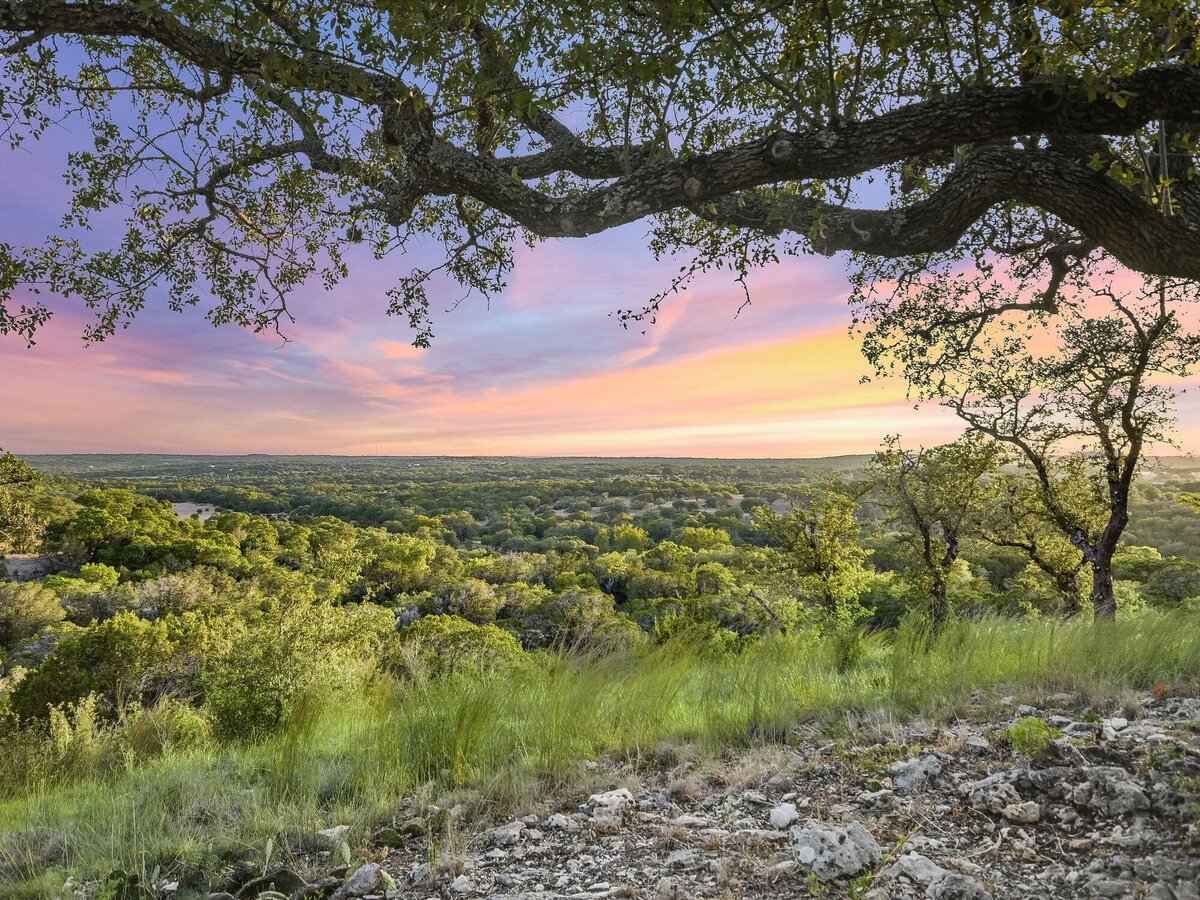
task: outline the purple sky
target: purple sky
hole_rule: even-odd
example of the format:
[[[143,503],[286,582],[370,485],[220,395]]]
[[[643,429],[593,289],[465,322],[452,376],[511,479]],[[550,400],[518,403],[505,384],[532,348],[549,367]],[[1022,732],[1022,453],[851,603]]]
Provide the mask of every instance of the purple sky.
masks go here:
[[[612,311],[643,305],[678,270],[675,262],[655,263],[645,248],[646,225],[635,224],[586,241],[552,242],[520,253],[509,289],[489,306],[478,298],[438,315],[433,349],[415,351],[405,321],[384,316],[386,289],[411,260],[351,260],[356,273],[331,293],[305,288],[290,304],[299,322],[289,328],[286,346],[275,337],[209,326],[198,309],[179,314],[149,307],[129,330],[100,345],[85,347],[79,337],[87,311],[63,306],[31,350],[15,337],[0,338],[0,382],[6,386],[0,445],[18,452],[203,452],[804,456],[871,451],[887,433],[900,432],[912,443],[948,439],[960,431],[951,416],[934,407],[915,412],[898,383],[859,385],[867,369],[847,331],[846,277],[840,260],[796,258],[754,275],[752,305],[735,318],[742,294],[725,272],[704,277],[684,295],[668,300],[658,322],[645,333],[621,328]],[[55,228],[67,200],[61,176],[69,143],[61,131],[17,151],[0,151],[0,242],[35,244]],[[1185,401],[1181,422],[1185,446],[1197,445],[1192,404]]]

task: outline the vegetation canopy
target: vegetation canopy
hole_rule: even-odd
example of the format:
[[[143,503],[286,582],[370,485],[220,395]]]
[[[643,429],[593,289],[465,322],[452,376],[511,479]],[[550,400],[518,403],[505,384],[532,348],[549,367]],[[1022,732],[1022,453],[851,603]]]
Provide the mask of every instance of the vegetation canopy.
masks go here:
[[[430,340],[430,288],[446,280],[487,295],[504,287],[517,242],[590,235],[649,218],[655,253],[692,255],[672,284],[625,319],[653,318],[659,300],[711,266],[730,267],[738,278],[786,253],[854,251],[872,279],[872,260],[899,259],[918,270],[938,260],[993,256],[1008,260],[1045,291],[1032,301],[987,303],[981,314],[1049,306],[1064,275],[1104,256],[1147,276],[1200,280],[1200,187],[1194,175],[1200,100],[1196,3],[1167,0],[1126,3],[825,0],[810,3],[614,0],[587,3],[372,2],[4,0],[0,5],[2,134],[15,147],[62,122],[85,123],[92,135],[69,156],[66,178],[73,194],[60,232],[38,246],[0,246],[0,331],[31,339],[52,312],[47,297],[71,297],[96,311],[86,337],[103,340],[153,300],[178,308],[205,303],[212,321],[275,329],[289,317],[287,296],[306,280],[332,287],[348,274],[349,247],[360,243],[378,259],[404,251],[424,234],[442,247],[438,262],[402,270],[388,293],[389,311],[409,318],[419,345]]]

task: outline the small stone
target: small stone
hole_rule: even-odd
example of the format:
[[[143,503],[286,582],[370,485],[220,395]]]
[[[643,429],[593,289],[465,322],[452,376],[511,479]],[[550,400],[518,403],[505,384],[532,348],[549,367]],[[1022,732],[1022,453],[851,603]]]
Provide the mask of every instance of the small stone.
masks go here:
[[[546,819],[544,826],[546,830],[564,830],[568,829],[571,823],[568,817],[562,814],[553,814]]]
[[[333,896],[337,898],[353,898],[364,897],[377,891],[384,885],[383,871],[377,863],[367,863],[359,868]]]
[[[1041,820],[1041,807],[1036,801],[1029,801],[1018,804],[1011,804],[1001,809],[1001,814],[1006,818],[1012,821],[1024,824],[1032,824]]]
[[[498,847],[504,847],[511,846],[519,841],[526,828],[524,821],[516,820],[493,830],[492,835],[493,844]]]
[[[1114,717],[1105,720],[1103,724],[1112,729],[1114,732],[1123,730],[1127,728],[1129,724],[1129,719],[1122,717]]]
[[[946,875],[948,871],[921,854],[910,852],[898,858],[895,864],[899,871],[918,884],[927,885]]]
[[[341,843],[346,840],[346,836],[350,830],[350,825],[338,825],[330,828],[318,831],[317,836],[322,847],[329,850],[335,849]]]
[[[799,820],[800,816],[795,804],[789,802],[780,804],[772,809],[769,816],[770,823],[774,828],[782,830],[787,828]]]
[[[914,792],[941,774],[942,766],[934,755],[927,755],[923,757],[910,759],[895,763],[888,767],[893,777],[893,782],[898,790],[905,792]]]
[[[450,885],[450,889],[453,893],[460,894],[466,894],[471,892],[472,888],[471,882],[466,875],[458,875]]]
[[[689,868],[696,865],[700,860],[700,856],[695,850],[689,849],[680,849],[670,853],[667,859],[666,864],[669,869],[678,869]]]

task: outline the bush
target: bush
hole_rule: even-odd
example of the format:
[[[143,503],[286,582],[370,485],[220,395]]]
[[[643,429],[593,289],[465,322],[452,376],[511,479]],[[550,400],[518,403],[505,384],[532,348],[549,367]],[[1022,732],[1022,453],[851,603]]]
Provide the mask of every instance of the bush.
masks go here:
[[[35,636],[45,627],[63,620],[67,614],[54,593],[36,582],[20,584],[4,582],[0,584],[0,649],[12,648]]]
[[[519,642],[509,633],[494,625],[476,625],[458,616],[435,615],[425,617],[399,631],[394,647],[385,657],[385,666],[391,670],[417,678],[440,677],[450,674],[477,673],[483,674],[514,668],[525,663],[525,655]]]
[[[256,740],[273,733],[282,723],[287,713],[307,686],[306,671],[301,659],[272,645],[259,631],[242,634],[226,654],[211,664],[204,677],[205,700],[212,722],[215,736],[223,740]]]
[[[124,613],[104,622],[65,633],[44,661],[16,686],[11,696],[12,709],[24,720],[47,717],[50,708],[80,701],[90,694],[99,694],[102,714],[112,715],[130,701],[138,698],[149,691],[156,675],[166,662],[171,650],[164,626]]]
[[[206,660],[201,682],[215,737],[227,741],[258,740],[273,733],[286,722],[302,697],[315,693],[328,694],[352,684],[374,667],[379,643],[393,634],[394,615],[372,604],[336,608],[326,602],[267,603],[267,613],[248,627],[230,628],[224,635],[200,637],[221,647]]]

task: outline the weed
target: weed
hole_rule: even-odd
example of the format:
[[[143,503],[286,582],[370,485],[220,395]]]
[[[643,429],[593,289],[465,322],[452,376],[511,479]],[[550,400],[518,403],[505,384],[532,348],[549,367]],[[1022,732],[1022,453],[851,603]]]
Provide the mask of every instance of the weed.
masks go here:
[[[1033,759],[1042,759],[1049,753],[1053,740],[1061,736],[1061,732],[1048,726],[1041,718],[1027,715],[1002,732],[1017,751]]]

